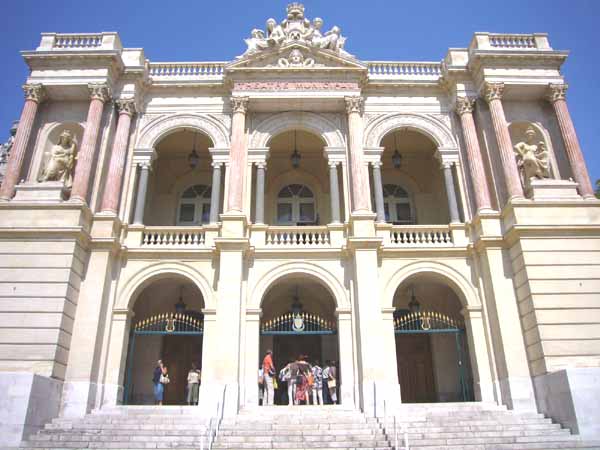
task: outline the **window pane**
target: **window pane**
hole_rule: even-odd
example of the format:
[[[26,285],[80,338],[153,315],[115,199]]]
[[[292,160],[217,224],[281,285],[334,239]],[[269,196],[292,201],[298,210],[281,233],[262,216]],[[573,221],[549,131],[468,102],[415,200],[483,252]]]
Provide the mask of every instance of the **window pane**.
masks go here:
[[[179,219],[180,222],[193,222],[194,220],[195,205],[193,204],[182,204],[180,208],[180,212]]]
[[[299,193],[299,196],[302,198],[312,198],[313,196],[312,192],[305,186],[302,186],[302,188]]]
[[[195,198],[196,195],[194,191],[194,187],[192,187],[188,189],[183,193],[182,198]]]
[[[301,203],[300,206],[300,216],[299,221],[302,222],[314,222],[314,204],[312,203]]]
[[[211,186],[207,186],[205,190],[204,189],[203,197],[206,198],[210,198],[211,196],[212,189]]]
[[[277,218],[278,222],[283,223],[288,223],[292,221],[292,205],[288,203],[279,203],[277,209]]]
[[[387,202],[385,204],[384,202],[384,206],[385,218],[386,222],[390,222],[389,205]]]
[[[204,203],[202,206],[202,217],[201,222],[204,223],[209,223],[210,221],[210,204],[208,203]]]
[[[396,192],[396,197],[401,198],[408,198],[408,194],[407,193],[402,187],[398,186]]]
[[[279,192],[278,197],[281,198],[287,198],[292,197],[292,193],[290,190],[289,186],[286,186]]]
[[[410,205],[407,203],[397,203],[396,206],[397,216],[397,220],[401,222],[410,222],[411,218],[410,209]]]

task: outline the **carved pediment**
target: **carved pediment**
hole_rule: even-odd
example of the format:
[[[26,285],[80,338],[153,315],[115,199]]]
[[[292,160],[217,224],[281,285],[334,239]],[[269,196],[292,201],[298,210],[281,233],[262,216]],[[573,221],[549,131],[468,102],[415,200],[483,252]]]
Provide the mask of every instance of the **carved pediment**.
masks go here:
[[[330,50],[315,48],[305,44],[295,43],[290,44],[271,49],[267,49],[259,53],[250,54],[236,60],[225,67],[225,72],[250,71],[279,70],[288,70],[292,71],[303,70],[325,70],[338,69],[367,71],[367,65],[353,58],[338,54]]]

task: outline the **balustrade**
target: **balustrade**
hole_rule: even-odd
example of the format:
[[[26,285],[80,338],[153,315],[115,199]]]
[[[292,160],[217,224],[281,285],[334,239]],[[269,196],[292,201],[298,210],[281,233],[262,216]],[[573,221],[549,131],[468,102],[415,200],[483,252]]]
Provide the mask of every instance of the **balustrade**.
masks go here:
[[[404,226],[393,226],[390,231],[390,244],[393,246],[412,246],[416,247],[427,246],[454,246],[452,233],[449,227],[444,225],[438,226],[434,225],[412,226]]]
[[[199,227],[146,227],[142,233],[141,247],[164,248],[191,248],[205,245],[205,231]]]
[[[491,47],[500,48],[537,48],[537,47],[534,35],[512,34],[489,34],[489,40]]]
[[[373,61],[367,63],[369,76],[389,78],[411,78],[411,79],[420,77],[431,78],[437,78],[441,76],[441,63],[435,62],[405,62]]]
[[[226,62],[171,62],[165,63],[149,63],[149,73],[151,77],[181,78],[190,77],[198,78],[209,77],[222,77]]]
[[[82,34],[56,34],[53,47],[58,49],[87,48],[96,48],[102,46],[103,34],[84,33]]]
[[[266,232],[266,245],[273,247],[327,247],[331,245],[330,232],[326,226],[319,226],[311,227],[299,226],[297,227],[269,227]]]

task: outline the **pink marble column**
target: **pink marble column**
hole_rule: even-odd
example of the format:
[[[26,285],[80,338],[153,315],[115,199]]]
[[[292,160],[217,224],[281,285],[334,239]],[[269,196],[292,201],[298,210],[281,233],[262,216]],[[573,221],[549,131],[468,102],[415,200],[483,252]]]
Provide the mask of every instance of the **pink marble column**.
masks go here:
[[[102,212],[111,212],[117,215],[120,196],[128,142],[132,117],[135,113],[135,103],[134,99],[122,99],[115,102],[118,110],[119,115],[117,128],[111,155],[109,171],[104,190],[101,209]]]
[[[473,110],[476,100],[466,97],[457,97],[455,108],[457,113],[460,117],[463,134],[465,141],[471,178],[475,193],[475,199],[477,211],[486,210],[491,210],[491,203],[489,189],[485,175],[485,171],[473,116]]]
[[[78,153],[71,195],[71,200],[86,202],[91,180],[91,171],[97,145],[98,135],[101,122],[104,104],[109,99],[109,91],[107,85],[103,83],[97,83],[88,85],[91,95],[91,99],[87,117],[85,129],[80,150]]]
[[[248,97],[231,97],[231,103],[233,115],[232,119],[231,144],[230,151],[228,205],[228,212],[243,212],[243,197],[247,159],[247,154],[245,128],[245,117],[249,101]]]
[[[42,84],[27,84],[22,87],[25,93],[25,102],[20,119],[13,147],[10,153],[5,176],[3,180],[0,192],[0,200],[7,201],[11,199],[14,193],[14,190],[22,170],[22,166],[30,136],[39,105],[45,98],[45,92]]]
[[[560,129],[565,145],[566,152],[570,163],[574,179],[578,183],[580,194],[585,198],[595,198],[592,186],[577,135],[567,106],[566,99],[567,84],[549,84],[548,99],[553,105],[558,121]]]
[[[485,98],[489,105],[493,126],[497,141],[509,199],[523,197],[523,190],[520,179],[515,156],[501,100],[504,88],[504,83],[485,83]]]
[[[362,144],[362,137],[363,125],[361,115],[361,110],[363,101],[362,97],[354,96],[352,97],[345,97],[346,109],[348,116],[349,144],[349,149],[351,168],[351,177],[352,183],[351,187],[352,201],[352,212],[368,213],[372,212],[370,206],[370,193],[368,169],[364,162]]]

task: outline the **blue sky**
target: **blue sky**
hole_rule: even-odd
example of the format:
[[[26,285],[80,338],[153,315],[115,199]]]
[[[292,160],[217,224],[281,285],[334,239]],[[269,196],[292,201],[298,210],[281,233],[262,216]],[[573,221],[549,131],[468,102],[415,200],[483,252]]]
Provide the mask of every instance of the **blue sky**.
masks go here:
[[[411,0],[372,0],[362,1],[314,0],[305,2],[307,18],[323,17],[327,29],[336,23],[348,39],[346,48],[362,60],[441,60],[449,47],[467,47],[474,31],[510,32],[517,33],[548,32],[552,48],[572,51],[562,71],[569,85],[568,102],[593,182],[600,177],[600,129],[597,108],[600,103],[600,90],[598,84],[600,69],[600,0],[504,0],[500,1],[448,0],[415,1]],[[0,140],[5,141],[11,122],[19,117],[24,98],[20,88],[27,75],[27,69],[18,51],[33,49],[39,44],[39,32],[85,32],[118,31],[125,47],[144,47],[147,58],[157,61],[229,60],[244,51],[244,39],[254,27],[263,27],[267,17],[283,18],[286,1],[264,1],[150,0],[93,1],[81,0],[2,0],[2,19],[0,30],[0,56],[2,63],[0,78]]]

